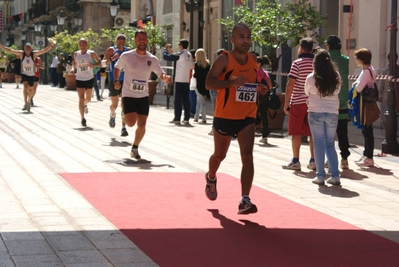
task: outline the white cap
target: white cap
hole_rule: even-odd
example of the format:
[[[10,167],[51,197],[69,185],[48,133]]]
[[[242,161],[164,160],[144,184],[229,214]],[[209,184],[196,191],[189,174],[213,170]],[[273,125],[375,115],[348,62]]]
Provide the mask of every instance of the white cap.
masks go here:
[[[115,39],[115,43],[116,43],[118,38],[120,37],[124,37],[126,41],[126,39],[127,39],[125,34],[121,34],[121,33],[117,35]]]

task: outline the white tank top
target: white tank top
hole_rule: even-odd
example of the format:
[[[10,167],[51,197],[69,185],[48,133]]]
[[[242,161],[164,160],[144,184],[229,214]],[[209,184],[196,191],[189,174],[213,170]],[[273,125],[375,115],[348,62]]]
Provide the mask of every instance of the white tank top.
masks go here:
[[[23,74],[29,76],[34,76],[35,74],[35,72],[34,61],[32,57],[33,55],[31,52],[30,56],[27,56],[24,52],[24,56],[22,61],[21,62],[21,74]]]
[[[86,53],[82,54],[81,51],[77,51],[76,58],[77,69],[76,74],[76,80],[83,81],[87,81],[94,78],[93,74],[92,69],[89,65],[93,61],[91,56],[92,50],[87,50]]]

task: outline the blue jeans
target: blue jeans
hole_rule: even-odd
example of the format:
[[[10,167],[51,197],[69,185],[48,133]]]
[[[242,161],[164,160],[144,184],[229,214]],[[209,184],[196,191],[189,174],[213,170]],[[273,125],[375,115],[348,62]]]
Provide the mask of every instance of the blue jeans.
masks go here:
[[[314,144],[314,149],[316,168],[316,174],[317,178],[321,180],[325,180],[326,174],[324,164],[325,159],[325,155],[327,156],[331,177],[335,179],[339,179],[340,177],[338,166],[338,159],[334,144],[335,139],[335,135],[338,123],[338,115],[330,113],[322,113],[308,112],[308,120]]]
[[[189,95],[190,91],[189,87],[189,83],[181,83],[177,82],[175,83],[174,104],[174,112],[175,116],[174,121],[180,121],[183,107],[184,107],[184,120],[189,121],[190,117],[190,104]]]
[[[189,96],[190,98],[190,112],[191,114],[195,114],[196,113],[197,101],[197,95],[195,90],[190,90]]]
[[[213,108],[214,106],[215,108],[215,103],[218,91],[216,90],[209,90],[211,100]]]
[[[59,85],[58,84],[58,75],[56,71],[57,71],[57,68],[51,68],[51,74],[52,84],[55,86]]]
[[[198,90],[196,88],[195,90],[197,98],[197,105],[195,114],[194,118],[198,120],[200,115],[201,115],[201,117],[202,121],[206,121],[206,98],[204,95],[200,94]]]

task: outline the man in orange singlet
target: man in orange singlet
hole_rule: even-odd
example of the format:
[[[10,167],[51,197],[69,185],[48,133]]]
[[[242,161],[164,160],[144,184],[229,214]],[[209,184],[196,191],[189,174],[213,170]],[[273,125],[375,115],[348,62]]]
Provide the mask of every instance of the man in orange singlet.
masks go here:
[[[232,138],[236,137],[239,144],[242,164],[241,179],[241,191],[242,195],[238,209],[238,214],[248,214],[257,212],[257,207],[250,200],[249,195],[253,180],[254,173],[253,156],[253,149],[255,133],[255,123],[257,108],[257,91],[264,95],[267,91],[267,87],[261,84],[256,84],[256,74],[257,70],[256,55],[248,52],[251,47],[251,31],[247,25],[239,23],[232,29],[232,36],[230,40],[234,47],[232,51],[223,51],[213,64],[207,76],[206,83],[207,90],[218,90],[218,94],[216,99],[213,124],[214,128],[214,151],[209,160],[209,171],[205,174],[206,182],[205,194],[211,200],[216,200],[217,196],[216,183],[216,173],[221,163],[226,156]]]

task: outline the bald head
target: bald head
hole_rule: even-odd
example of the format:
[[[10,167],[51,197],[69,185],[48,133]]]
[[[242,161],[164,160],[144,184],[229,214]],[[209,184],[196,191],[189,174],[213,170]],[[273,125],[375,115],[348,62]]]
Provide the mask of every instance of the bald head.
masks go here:
[[[249,27],[245,24],[241,23],[236,24],[233,28],[232,33],[232,35],[234,35],[238,32],[242,31],[243,30],[251,31]]]

